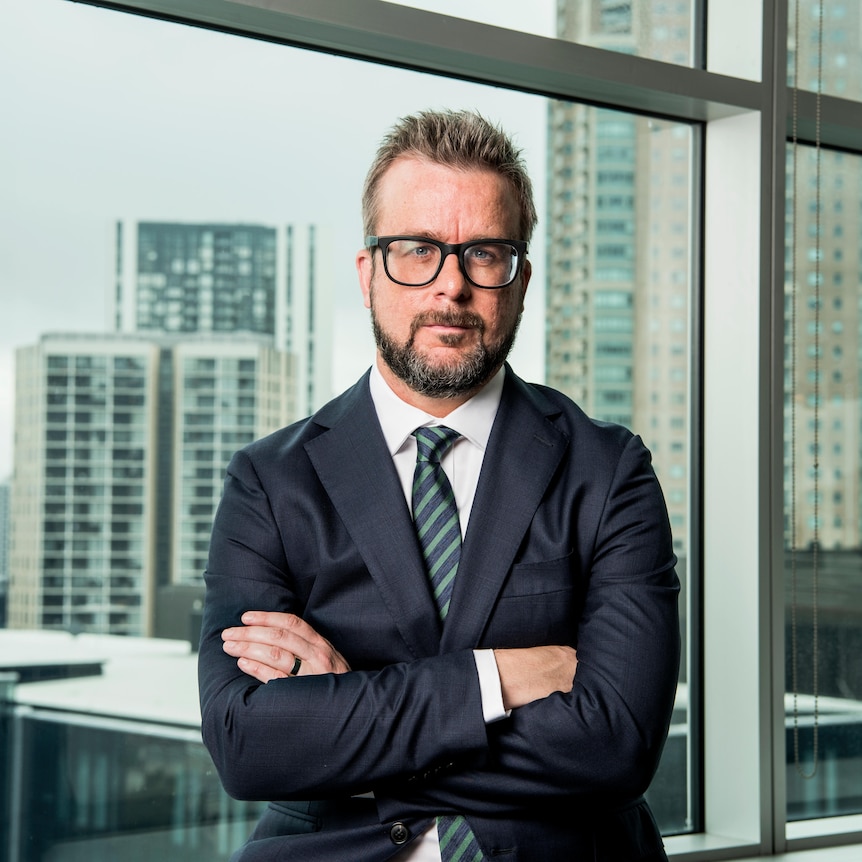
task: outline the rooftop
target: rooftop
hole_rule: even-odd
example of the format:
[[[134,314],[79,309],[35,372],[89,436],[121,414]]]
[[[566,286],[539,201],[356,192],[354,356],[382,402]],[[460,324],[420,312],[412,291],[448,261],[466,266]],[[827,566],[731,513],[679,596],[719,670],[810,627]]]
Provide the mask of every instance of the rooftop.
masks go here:
[[[86,634],[74,635],[66,632],[0,629],[0,673],[15,673],[19,679],[13,698],[16,703],[42,709],[195,728],[200,726],[196,669],[197,657],[187,641]]]

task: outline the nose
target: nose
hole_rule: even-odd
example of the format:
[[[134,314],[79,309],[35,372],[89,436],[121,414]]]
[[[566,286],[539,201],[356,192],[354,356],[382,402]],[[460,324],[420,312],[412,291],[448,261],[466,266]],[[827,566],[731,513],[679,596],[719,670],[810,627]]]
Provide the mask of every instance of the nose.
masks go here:
[[[455,252],[450,252],[444,259],[442,267],[435,280],[434,285],[438,292],[445,293],[453,298],[458,298],[468,296],[470,292],[470,285],[462,269],[458,256]]]

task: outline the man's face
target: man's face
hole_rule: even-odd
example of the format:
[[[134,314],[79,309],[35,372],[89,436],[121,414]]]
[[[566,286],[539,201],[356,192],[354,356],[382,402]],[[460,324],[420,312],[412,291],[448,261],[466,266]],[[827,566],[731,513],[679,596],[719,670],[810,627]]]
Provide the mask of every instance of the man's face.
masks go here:
[[[462,274],[456,254],[447,257],[436,279],[424,287],[406,287],[391,281],[385,273],[380,250],[363,250],[357,255],[357,267],[366,307],[370,309],[383,375],[405,400],[412,401],[410,395],[465,400],[485,383],[504,360],[513,343],[530,274],[530,265],[527,261],[519,278],[505,289],[475,288]],[[491,238],[520,239],[518,230],[519,212],[514,191],[505,179],[490,170],[459,170],[413,157],[400,157],[390,167],[380,181],[377,236],[405,235],[426,237],[449,243]]]

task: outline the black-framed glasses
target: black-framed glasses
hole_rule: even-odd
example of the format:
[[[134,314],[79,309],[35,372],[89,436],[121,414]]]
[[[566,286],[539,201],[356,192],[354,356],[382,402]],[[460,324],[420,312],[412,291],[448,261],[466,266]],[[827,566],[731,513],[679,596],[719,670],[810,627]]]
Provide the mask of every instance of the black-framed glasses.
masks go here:
[[[471,284],[477,287],[494,289],[507,287],[514,282],[521,270],[527,253],[527,242],[518,240],[498,239],[483,239],[454,244],[440,242],[426,237],[414,236],[367,236],[366,247],[370,249],[379,248],[382,254],[385,272],[390,280],[403,286],[420,287],[430,284],[438,277],[447,256],[453,253],[457,256],[462,273]]]

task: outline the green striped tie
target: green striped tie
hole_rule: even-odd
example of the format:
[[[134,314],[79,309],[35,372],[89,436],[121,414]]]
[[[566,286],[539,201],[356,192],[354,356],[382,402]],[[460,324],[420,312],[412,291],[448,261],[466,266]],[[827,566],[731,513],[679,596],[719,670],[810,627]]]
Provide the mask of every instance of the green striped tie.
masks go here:
[[[437,824],[442,862],[482,862],[485,858],[471,829],[465,818],[461,815],[442,815],[437,818]]]
[[[419,428],[413,433],[417,440],[417,459],[413,484],[413,516],[427,571],[441,618],[446,619],[461,552],[460,522],[452,488],[440,464],[440,460],[460,435],[451,429],[442,426]]]
[[[445,620],[448,613],[455,577],[460,559],[461,545],[460,522],[452,488],[440,464],[441,459],[460,435],[455,431],[444,426],[418,428],[414,433],[417,440],[417,458],[413,486],[413,517],[431,585],[441,618]],[[485,858],[469,825],[462,815],[441,815],[436,819],[442,862],[480,862]]]

